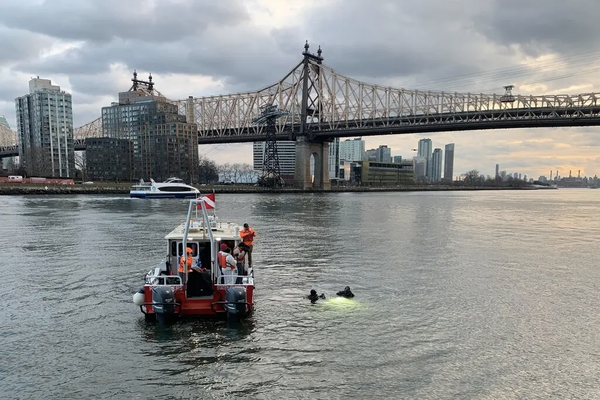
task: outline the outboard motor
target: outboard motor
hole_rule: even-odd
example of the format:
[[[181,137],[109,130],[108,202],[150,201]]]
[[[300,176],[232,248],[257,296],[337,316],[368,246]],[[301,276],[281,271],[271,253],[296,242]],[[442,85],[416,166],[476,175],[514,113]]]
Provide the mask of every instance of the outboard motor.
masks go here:
[[[163,324],[171,322],[175,320],[177,316],[176,311],[176,306],[178,306],[175,301],[175,297],[173,289],[169,286],[156,286],[152,288],[152,296],[153,310],[159,323]]]
[[[233,321],[237,321],[243,317],[247,314],[247,307],[246,292],[245,288],[241,287],[228,287],[225,292],[225,303],[224,307],[227,314],[228,320]]]

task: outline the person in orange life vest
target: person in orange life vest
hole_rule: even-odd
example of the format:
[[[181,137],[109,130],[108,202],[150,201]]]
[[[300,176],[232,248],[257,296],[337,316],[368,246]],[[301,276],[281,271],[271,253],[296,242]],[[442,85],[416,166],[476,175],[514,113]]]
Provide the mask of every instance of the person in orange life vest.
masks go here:
[[[247,251],[248,259],[248,267],[252,269],[252,259],[253,241],[256,236],[256,232],[251,228],[250,228],[248,223],[244,223],[243,228],[240,232],[240,236],[242,239],[244,244],[248,247]]]
[[[187,263],[187,273],[192,272],[193,256],[193,250],[189,247],[187,247],[186,250],[187,258],[187,262],[185,259],[184,255],[180,256],[178,273],[181,278],[182,283],[184,284],[185,282],[185,275],[186,277],[184,265]]]
[[[224,269],[225,271],[226,265],[226,259],[227,253],[225,253],[225,248],[226,250],[227,246],[225,243],[221,243],[220,246],[220,250],[217,254],[217,260],[219,268],[219,273],[215,275],[220,276],[224,275],[223,274]],[[223,283],[224,278],[220,278],[220,283]]]
[[[247,274],[246,265],[245,265],[247,250],[247,246],[242,242],[235,247],[233,251],[233,255],[236,260],[237,266],[237,273],[238,277],[235,282],[239,284],[243,282],[242,276]]]
[[[218,260],[222,275],[224,276],[221,283],[231,285],[229,284],[234,284],[235,280],[233,275],[236,275],[236,262],[235,258],[231,254],[231,248],[227,247],[218,253]]]

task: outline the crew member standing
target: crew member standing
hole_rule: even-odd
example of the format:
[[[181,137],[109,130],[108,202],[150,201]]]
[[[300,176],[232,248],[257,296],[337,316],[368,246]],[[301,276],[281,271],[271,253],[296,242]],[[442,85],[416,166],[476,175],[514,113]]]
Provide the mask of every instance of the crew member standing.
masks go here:
[[[231,255],[232,249],[226,246],[225,250],[220,251],[218,259],[221,270],[223,277],[222,284],[230,285],[235,283],[234,275],[236,275],[237,266],[235,258]]]
[[[253,263],[252,259],[253,243],[254,237],[256,237],[256,232],[250,227],[248,223],[244,223],[244,228],[240,232],[240,236],[242,239],[244,244],[248,247],[247,251],[248,257],[248,268],[252,268]]]
[[[187,247],[186,250],[187,257],[187,261],[186,262],[186,257],[183,255],[180,256],[178,273],[181,279],[183,285],[184,283],[185,285],[185,279],[186,275],[184,266],[187,262],[187,271],[188,273],[192,272],[193,256],[193,250],[189,247]]]
[[[233,255],[236,260],[237,264],[237,270],[238,278],[236,279],[236,283],[239,284],[243,282],[242,276],[247,275],[246,266],[246,254],[247,246],[242,242],[235,247],[233,251]]]

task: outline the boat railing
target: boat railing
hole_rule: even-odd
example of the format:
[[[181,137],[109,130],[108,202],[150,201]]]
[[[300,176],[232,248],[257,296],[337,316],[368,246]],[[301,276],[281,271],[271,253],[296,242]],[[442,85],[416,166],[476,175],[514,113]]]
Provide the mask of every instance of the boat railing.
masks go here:
[[[145,283],[149,285],[156,286],[182,286],[182,280],[180,276],[176,275],[147,275],[145,279]]]

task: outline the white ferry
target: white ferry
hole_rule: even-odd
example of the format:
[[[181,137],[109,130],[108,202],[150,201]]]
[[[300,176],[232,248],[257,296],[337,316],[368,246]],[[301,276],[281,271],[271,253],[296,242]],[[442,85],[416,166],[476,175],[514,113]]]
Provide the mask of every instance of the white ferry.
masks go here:
[[[158,183],[151,179],[150,182],[144,182],[142,179],[138,184],[134,185],[130,191],[130,198],[197,198],[200,192],[197,188],[187,184],[186,185],[182,179],[172,177],[162,182]]]
[[[214,204],[209,197],[191,200],[185,222],[179,225],[166,236],[166,257],[157,267],[146,274],[144,286],[133,296],[133,301],[145,315],[147,321],[157,320],[162,323],[168,323],[180,317],[226,317],[230,320],[238,320],[252,314],[254,306],[254,276],[252,268],[247,268],[242,275],[223,275],[216,256],[222,244],[232,249],[241,242],[239,224],[221,223],[216,215],[209,216],[207,212],[207,201],[211,209]],[[187,263],[187,248],[191,248],[194,268],[192,272],[185,272],[183,282],[178,273],[179,261],[182,255]],[[201,210],[201,217],[193,216]]]

